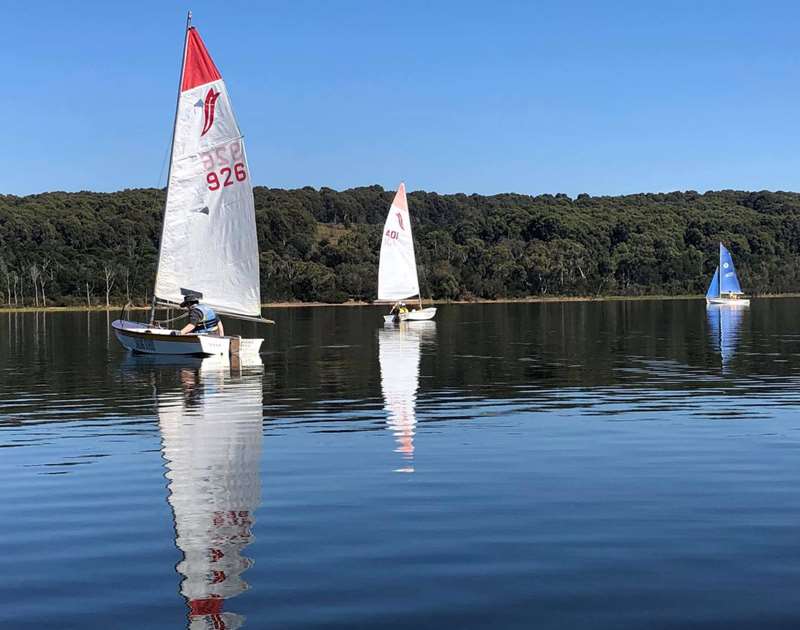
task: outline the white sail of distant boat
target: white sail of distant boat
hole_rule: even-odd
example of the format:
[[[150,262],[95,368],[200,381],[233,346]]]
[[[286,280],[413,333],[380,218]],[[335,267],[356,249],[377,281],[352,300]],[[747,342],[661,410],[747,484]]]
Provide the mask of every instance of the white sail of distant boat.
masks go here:
[[[707,291],[706,300],[708,304],[724,304],[744,306],[749,305],[749,300],[741,297],[743,294],[730,251],[720,242],[719,247],[719,262]]]
[[[154,305],[176,306],[192,295],[219,314],[262,321],[259,270],[259,256],[251,178],[242,135],[235,117],[225,84],[189,15],[187,26],[171,152],[167,191],[154,294]],[[120,342],[128,349],[141,352],[172,354],[222,354],[231,347],[227,339],[204,335],[178,340],[170,331],[118,319],[113,325]],[[262,340],[246,340],[252,345]]]
[[[385,317],[386,322],[432,320],[436,313],[436,307],[423,308],[420,292],[411,222],[404,183],[401,183],[392,202],[384,227],[380,253],[378,285],[378,301],[389,302],[397,305],[404,300],[415,297],[419,298],[419,309],[397,309],[397,312]]]
[[[395,450],[403,458],[403,464],[395,472],[414,473],[414,439],[416,428],[416,405],[421,357],[421,345],[423,340],[435,336],[436,322],[428,321],[411,326],[403,325],[399,329],[393,328],[379,330],[378,342],[379,346],[379,363],[381,374],[381,386],[387,418],[387,427],[394,435],[397,445]]]
[[[736,351],[739,341],[744,312],[747,310],[724,304],[708,304],[707,313],[710,335],[714,349],[719,352],[723,369],[727,367]]]
[[[244,555],[244,550],[254,539],[255,512],[261,501],[260,464],[262,445],[262,371],[250,369],[235,377],[217,357],[203,359],[201,365],[182,366],[180,370],[181,390],[158,394],[158,418],[169,493],[168,498],[174,517],[176,545],[183,555],[176,568],[181,577],[180,592],[187,601],[189,628],[240,628],[244,622],[244,617],[227,609],[228,601],[248,589],[244,574],[253,562]]]

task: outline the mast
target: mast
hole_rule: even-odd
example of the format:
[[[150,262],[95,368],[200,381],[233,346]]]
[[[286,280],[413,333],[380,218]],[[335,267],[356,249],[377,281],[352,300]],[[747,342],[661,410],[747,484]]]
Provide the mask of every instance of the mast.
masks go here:
[[[172,134],[170,145],[170,155],[165,199],[162,211],[162,230],[160,239],[156,275],[157,278],[161,260],[161,251],[164,238],[165,220],[164,222],[169,194],[169,184],[173,166],[174,148],[174,144],[181,93],[181,89],[185,69],[188,40],[188,35],[191,28],[192,15],[191,10],[188,10],[184,38],[184,44],[177,92]],[[155,310],[157,302],[154,284],[154,289],[150,315],[150,325],[153,326],[155,319]]]
[[[414,251],[414,258],[415,272],[417,275],[417,283],[419,291],[417,295],[420,310],[423,310],[423,304],[421,292],[421,287],[419,287],[419,270],[416,255],[416,244],[413,233],[412,226],[411,216],[409,210],[409,229],[411,232],[411,239]]]

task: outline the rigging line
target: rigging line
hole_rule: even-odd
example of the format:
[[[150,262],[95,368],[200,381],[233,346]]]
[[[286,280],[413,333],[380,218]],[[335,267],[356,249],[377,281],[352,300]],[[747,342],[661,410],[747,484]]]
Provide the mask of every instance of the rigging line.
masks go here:
[[[156,188],[159,189],[162,187],[162,181],[164,178],[164,173],[169,155],[171,147],[172,142],[171,141],[166,144],[160,169],[159,170],[157,179],[156,184]]]
[[[156,187],[160,188],[166,164],[170,154],[174,140],[174,127],[173,132],[167,144],[161,166],[158,174],[158,178]],[[178,65],[179,86],[178,87],[178,100],[180,97],[180,89],[183,76],[183,69],[186,53],[186,40],[185,38],[183,50],[183,54]],[[188,31],[191,24],[191,11],[188,11],[187,20],[185,35],[186,39],[188,37]],[[168,182],[166,182],[164,186],[168,186]],[[176,107],[176,118],[177,116],[177,105]]]
[[[181,314],[175,317],[165,319],[161,320],[154,320],[156,323],[161,324],[165,324],[169,323],[188,317],[188,313],[181,313]]]
[[[432,301],[433,300],[429,285],[427,281],[426,266],[425,264],[421,265],[417,264],[418,273],[423,277],[422,279],[426,289],[427,289],[428,299]],[[417,249],[416,244],[418,241],[414,236],[415,231],[412,229],[412,244],[414,248],[415,257],[416,259]],[[422,300],[422,294],[420,288],[420,293],[418,297]],[[417,224],[418,228],[421,225],[419,220],[417,220]],[[413,219],[412,221],[412,227],[413,229]]]

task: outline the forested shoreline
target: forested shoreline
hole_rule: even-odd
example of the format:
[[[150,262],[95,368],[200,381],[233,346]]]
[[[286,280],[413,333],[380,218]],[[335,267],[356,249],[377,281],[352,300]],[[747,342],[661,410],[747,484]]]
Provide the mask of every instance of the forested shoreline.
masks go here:
[[[693,191],[608,197],[504,194],[487,196],[416,191],[407,196],[414,229],[422,292],[435,299],[456,300],[536,297],[678,295],[703,293],[717,263],[719,240],[732,251],[743,287],[750,294],[800,292],[800,194],[787,192]],[[0,195],[0,306],[97,305],[146,302],[151,298],[161,226],[164,190],[132,189],[112,193],[56,192],[25,196]],[[255,187],[256,217],[261,256],[262,300],[334,302],[375,299],[381,229],[394,192],[371,186],[341,191],[307,188],[289,190]]]

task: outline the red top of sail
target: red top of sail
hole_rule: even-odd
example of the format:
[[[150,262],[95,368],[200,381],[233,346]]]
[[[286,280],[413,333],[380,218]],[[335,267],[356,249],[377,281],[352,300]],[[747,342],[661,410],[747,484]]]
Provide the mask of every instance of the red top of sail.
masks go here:
[[[406,196],[406,191],[404,183],[400,183],[395,196],[392,203],[392,206],[396,207],[407,212],[408,212],[408,206]]]
[[[183,76],[181,88],[182,92],[207,83],[221,79],[221,76],[195,27],[190,27],[188,32]]]

